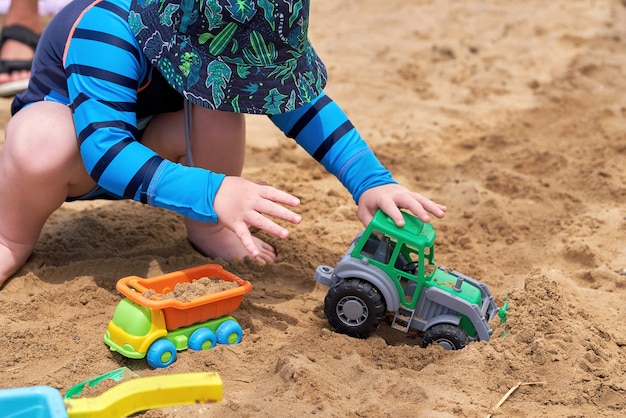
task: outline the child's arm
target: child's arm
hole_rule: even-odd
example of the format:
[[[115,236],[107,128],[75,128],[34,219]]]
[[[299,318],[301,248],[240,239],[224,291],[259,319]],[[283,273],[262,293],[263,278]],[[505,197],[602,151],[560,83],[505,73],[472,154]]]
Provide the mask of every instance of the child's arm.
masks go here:
[[[391,174],[380,162],[351,123],[347,116],[335,102],[323,93],[310,104],[284,114],[271,116],[272,122],[288,136],[292,138],[331,173],[337,177],[352,195],[359,208],[358,215],[360,220],[367,225],[379,207],[400,225],[403,221],[398,207],[406,208],[425,221],[429,220],[426,210],[438,217],[444,216],[446,208],[396,183]]]
[[[208,222],[217,222],[217,215],[213,206],[216,194],[225,176],[202,168],[188,167],[164,159],[137,140],[139,133],[136,113],[137,89],[141,80],[149,70],[141,56],[141,51],[128,27],[126,17],[112,12],[108,8],[94,6],[78,22],[70,40],[64,59],[69,100],[71,106],[82,158],[87,172],[99,185],[111,193],[122,198],[131,199],[154,206],[169,209],[196,220]]]
[[[76,27],[66,52],[64,63],[67,79],[68,101],[71,107],[83,162],[89,174],[101,187],[120,197],[175,211],[192,219],[205,222],[218,222],[228,229],[235,232],[253,258],[259,254],[248,228],[253,226],[280,237],[287,237],[288,231],[267,216],[273,217],[293,223],[300,222],[300,216],[282,205],[295,206],[300,203],[297,198],[267,185],[259,185],[239,177],[230,177],[198,167],[189,167],[164,159],[137,140],[139,134],[136,114],[137,88],[149,69],[123,15],[111,12],[109,8],[96,5],[83,15]]]

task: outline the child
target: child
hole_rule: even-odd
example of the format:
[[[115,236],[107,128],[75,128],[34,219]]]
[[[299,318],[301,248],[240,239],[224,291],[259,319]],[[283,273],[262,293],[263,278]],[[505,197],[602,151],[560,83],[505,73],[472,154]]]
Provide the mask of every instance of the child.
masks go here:
[[[292,138],[341,181],[358,203],[358,218],[366,225],[379,207],[401,225],[400,206],[428,221],[427,211],[442,218],[446,208],[396,183],[365,143],[341,109],[323,91],[327,71],[307,39],[309,0],[75,0],[57,14],[44,31],[35,57],[29,89],[15,98],[0,160],[0,284],[18,270],[32,252],[46,219],[65,201],[100,198],[131,199],[184,214],[189,240],[202,254],[227,260],[251,256],[262,264],[276,260],[274,248],[249,233],[252,226],[285,239],[289,231],[268,218],[272,217],[297,225],[302,218],[290,209],[299,205],[298,198],[270,186],[241,179],[245,147],[244,113],[264,114],[288,136]]]

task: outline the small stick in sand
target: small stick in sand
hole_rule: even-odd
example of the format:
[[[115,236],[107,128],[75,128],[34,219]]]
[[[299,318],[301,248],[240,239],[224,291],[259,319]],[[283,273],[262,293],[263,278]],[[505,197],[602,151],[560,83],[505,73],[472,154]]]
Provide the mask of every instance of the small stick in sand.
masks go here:
[[[497,409],[505,402],[508,397],[520,387],[522,386],[535,385],[543,385],[546,383],[544,382],[519,382],[519,383],[512,387],[502,398],[491,410],[489,414],[488,414],[486,418],[491,418]]]

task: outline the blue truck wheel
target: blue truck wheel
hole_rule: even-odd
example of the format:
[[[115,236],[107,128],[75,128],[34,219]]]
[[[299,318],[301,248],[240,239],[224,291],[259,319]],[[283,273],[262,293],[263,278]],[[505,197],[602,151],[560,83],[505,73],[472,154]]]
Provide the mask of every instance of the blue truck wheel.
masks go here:
[[[217,338],[214,332],[208,328],[200,328],[193,332],[189,339],[188,344],[189,348],[196,351],[207,350],[211,349],[215,346],[217,342]]]
[[[155,368],[165,368],[172,364],[176,359],[176,355],[177,351],[173,343],[164,338],[162,338],[155,341],[148,350],[147,355],[147,362],[150,367]]]
[[[217,342],[221,344],[230,345],[237,344],[241,342],[243,332],[241,327],[236,321],[232,320],[227,320],[220,325],[216,330]]]

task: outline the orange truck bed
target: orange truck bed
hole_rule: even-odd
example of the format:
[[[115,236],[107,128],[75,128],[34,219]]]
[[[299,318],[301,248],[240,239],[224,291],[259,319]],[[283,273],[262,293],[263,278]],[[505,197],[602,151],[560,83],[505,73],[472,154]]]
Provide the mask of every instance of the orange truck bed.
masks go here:
[[[172,330],[228,315],[238,309],[241,303],[243,295],[250,292],[252,288],[251,283],[225,270],[222,266],[215,264],[207,264],[149,278],[142,278],[135,276],[130,276],[120,279],[117,283],[116,287],[122,294],[138,304],[150,308],[161,309],[164,313],[167,329]],[[170,298],[160,298],[157,294],[147,298],[144,294],[151,290],[159,294],[165,294],[174,290],[176,284],[189,283],[205,277],[238,283],[238,287],[204,295],[188,301],[183,301]]]

